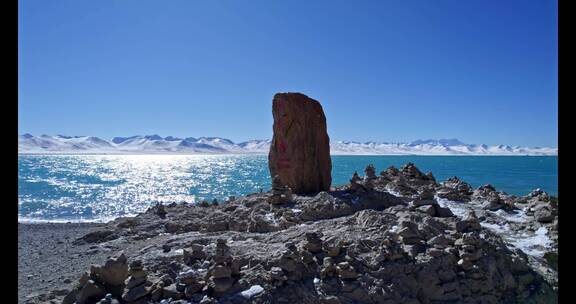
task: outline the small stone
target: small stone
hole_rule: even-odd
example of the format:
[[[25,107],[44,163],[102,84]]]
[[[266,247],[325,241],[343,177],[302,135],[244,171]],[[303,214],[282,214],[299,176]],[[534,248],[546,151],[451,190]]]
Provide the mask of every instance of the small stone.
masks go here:
[[[144,284],[147,280],[147,279],[144,275],[144,277],[135,278],[133,277],[129,277],[126,282],[126,289],[131,289],[139,285]]]
[[[459,267],[466,271],[471,269],[473,268],[473,264],[468,260],[464,259],[460,259],[457,263]]]
[[[338,274],[339,277],[344,280],[355,279],[358,275],[353,267],[347,262],[342,262],[337,265],[336,270]]]
[[[431,216],[435,216],[436,214],[436,210],[433,205],[429,205],[425,206],[422,206],[417,208],[418,211],[425,213]]]
[[[191,298],[193,294],[200,292],[203,288],[204,286],[203,282],[192,282],[186,286],[184,293],[185,293],[186,297]]]
[[[265,291],[263,287],[259,285],[253,285],[248,289],[241,292],[240,293],[241,296],[245,299],[250,299],[255,297]]]
[[[222,278],[226,278],[231,277],[232,272],[230,268],[222,265],[217,265],[213,268],[212,273],[212,277],[217,279]]]
[[[176,284],[172,284],[163,288],[163,297],[166,298],[171,298],[177,300],[178,300],[181,298],[181,294],[176,288]]]
[[[454,215],[452,211],[447,207],[442,207],[438,205],[435,206],[436,213],[436,217],[443,217],[441,218],[449,217],[453,217]]]
[[[545,223],[550,223],[554,221],[554,216],[551,210],[546,206],[542,206],[535,209],[534,216],[538,222]]]
[[[167,233],[175,233],[179,231],[181,227],[177,224],[173,222],[167,222],[165,225],[165,229]]]
[[[435,237],[434,237],[427,241],[428,244],[434,246],[434,247],[439,249],[443,249],[453,244],[454,242],[443,235],[439,235]]]
[[[214,285],[214,291],[221,294],[228,290],[233,285],[234,281],[232,278],[220,278],[218,279],[214,279],[212,280]]]
[[[420,200],[426,200],[424,201],[434,200],[434,196],[435,192],[431,189],[427,188],[423,190],[420,192],[419,197]]]
[[[170,252],[171,248],[171,246],[167,244],[164,244],[162,247],[164,253]]]

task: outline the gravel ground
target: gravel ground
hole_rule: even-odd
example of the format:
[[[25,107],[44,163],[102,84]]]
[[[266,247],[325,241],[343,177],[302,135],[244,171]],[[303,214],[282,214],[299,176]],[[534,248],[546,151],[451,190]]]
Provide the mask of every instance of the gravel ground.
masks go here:
[[[87,265],[94,263],[101,263],[110,254],[110,249],[92,245],[82,245],[76,246],[72,245],[73,241],[101,226],[103,224],[85,223],[49,223],[27,224],[18,223],[18,293],[19,303],[34,303],[32,297],[52,291],[55,295],[59,293],[65,293],[64,290],[70,290],[84,271],[88,270]]]

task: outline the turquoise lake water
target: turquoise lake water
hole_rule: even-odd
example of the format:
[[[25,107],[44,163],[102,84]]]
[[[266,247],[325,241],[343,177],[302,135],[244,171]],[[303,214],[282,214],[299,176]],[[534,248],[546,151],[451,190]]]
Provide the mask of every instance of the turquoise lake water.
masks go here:
[[[18,189],[19,219],[23,221],[105,221],[119,216],[132,215],[145,210],[156,201],[169,202],[193,202],[215,198],[221,201],[232,195],[236,196],[271,189],[266,155],[52,155],[48,156],[34,155],[20,155],[18,159]],[[408,162],[414,162],[423,172],[432,171],[438,182],[455,175],[476,187],[490,183],[498,190],[517,195],[524,195],[536,188],[540,188],[554,195],[558,195],[558,160],[557,156],[348,156],[332,156],[333,168],[333,185],[346,184],[356,169],[362,176],[366,164],[374,164],[378,173],[390,166],[399,167]]]

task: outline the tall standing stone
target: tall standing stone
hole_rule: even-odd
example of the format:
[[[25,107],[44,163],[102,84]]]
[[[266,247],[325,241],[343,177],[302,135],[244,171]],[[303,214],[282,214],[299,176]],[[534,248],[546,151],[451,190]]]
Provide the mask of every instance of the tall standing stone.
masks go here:
[[[319,102],[299,93],[279,93],[274,96],[272,109],[274,121],[273,128],[273,137],[269,154],[269,168],[272,177],[278,175],[282,183],[291,188],[294,193],[305,194],[329,190],[331,183],[331,163],[329,141],[327,132],[326,119],[322,107]]]

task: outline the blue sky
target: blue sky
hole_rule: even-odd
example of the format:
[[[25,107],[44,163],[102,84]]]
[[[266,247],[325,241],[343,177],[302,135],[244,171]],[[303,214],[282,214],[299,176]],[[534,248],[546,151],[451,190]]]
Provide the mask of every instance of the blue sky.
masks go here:
[[[548,0],[496,1],[333,1],[99,1],[19,0],[19,133],[81,135],[92,135],[107,138],[140,134],[158,134],[162,136],[222,136],[236,141],[272,137],[271,99],[276,92],[297,91],[319,100],[323,105],[328,121],[329,134],[332,140],[383,141],[402,142],[430,138],[456,138],[469,143],[501,144],[557,147],[557,2]]]

